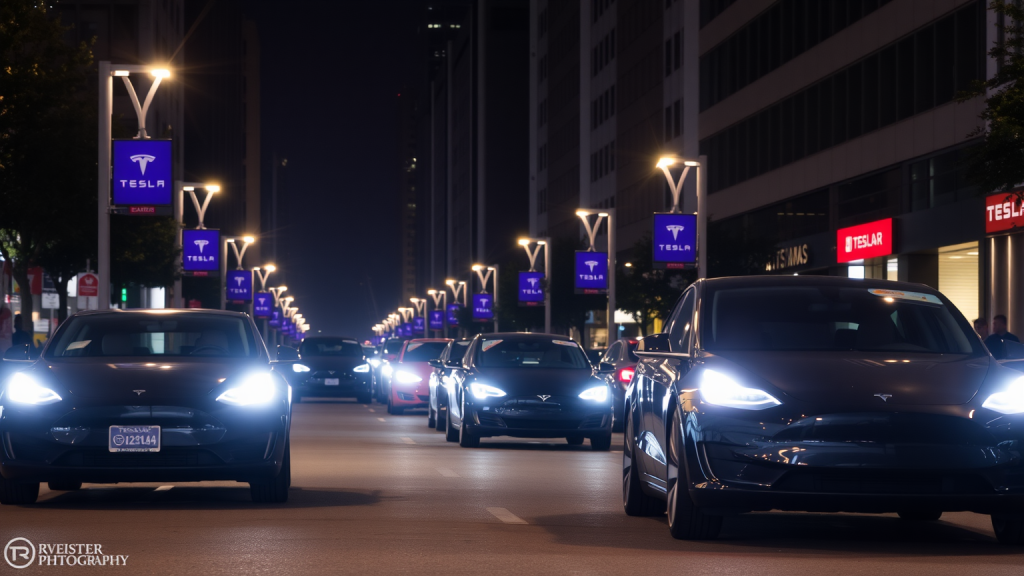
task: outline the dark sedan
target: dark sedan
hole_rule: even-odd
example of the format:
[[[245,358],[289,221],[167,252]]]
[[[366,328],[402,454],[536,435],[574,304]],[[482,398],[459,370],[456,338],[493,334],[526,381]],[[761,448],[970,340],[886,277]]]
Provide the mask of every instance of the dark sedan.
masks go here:
[[[290,478],[289,437],[292,393],[285,379],[273,370],[266,348],[246,314],[205,310],[84,312],[70,317],[50,339],[40,358],[7,378],[0,395],[0,504],[29,504],[37,499],[40,482],[47,482],[53,490],[76,490],[85,482],[99,483],[227,480],[249,482],[254,502],[286,502]]]
[[[304,397],[346,397],[355,398],[357,402],[369,404],[372,400],[372,367],[365,356],[363,347],[355,339],[332,337],[311,337],[303,340],[299,348],[297,358],[289,358],[287,354],[278,356],[280,360],[288,360],[291,364],[291,374],[289,378],[294,388],[296,401],[301,402]]]
[[[625,391],[632,379],[636,364],[639,360],[635,353],[639,341],[635,339],[621,339],[612,344],[605,352],[600,361],[614,369],[605,375],[605,379],[611,389],[613,396],[615,415],[613,426],[613,431],[622,432],[623,422],[622,417]]]
[[[588,437],[594,450],[608,450],[611,444],[612,402],[608,386],[598,375],[577,343],[563,336],[544,334],[499,333],[476,336],[463,357],[461,365],[452,370],[446,413],[446,438],[465,447],[477,447],[482,437],[503,436],[534,438],[565,437],[570,444],[579,445]],[[444,368],[438,360],[430,362],[436,368]]]
[[[701,280],[687,290],[668,321],[666,333],[645,337],[636,353],[641,359],[626,395],[623,465],[623,501],[627,515],[658,515],[667,511],[671,535],[686,539],[715,538],[724,514],[775,509],[798,511],[896,512],[905,520],[934,521],[947,511],[971,511],[991,515],[997,539],[1003,543],[1024,544],[1024,465],[1020,456],[1024,435],[1024,376],[998,364],[951,302],[932,288],[914,284],[829,277],[779,276]]]

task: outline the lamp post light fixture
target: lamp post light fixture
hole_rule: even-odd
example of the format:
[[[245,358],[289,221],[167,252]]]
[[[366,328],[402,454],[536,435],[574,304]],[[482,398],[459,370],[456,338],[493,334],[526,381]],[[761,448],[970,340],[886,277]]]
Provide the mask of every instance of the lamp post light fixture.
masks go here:
[[[101,61],[98,65],[98,178],[97,196],[98,200],[97,213],[98,218],[97,271],[99,282],[98,295],[99,309],[108,309],[110,305],[110,264],[111,152],[113,103],[113,77],[121,77],[126,87],[137,116],[137,132],[136,139],[147,139],[146,118],[151,103],[163,79],[171,77],[168,69],[139,65],[119,65],[114,69],[109,61]],[[139,103],[138,97],[130,78],[131,73],[148,73],[154,78],[143,104]]]
[[[184,194],[188,191],[198,216],[198,222],[197,229],[205,230],[204,221],[205,213],[214,194],[218,193],[221,189],[219,185],[215,184],[176,181],[175,186],[176,192],[173,199],[175,218],[177,226],[176,235],[176,248],[180,254],[182,250],[184,219]],[[184,308],[184,301],[182,287],[182,280],[180,274],[174,283],[172,307]],[[197,188],[205,190],[206,195],[201,204],[196,193]]]
[[[415,312],[423,317],[424,325],[423,338],[428,337],[428,329],[427,306],[427,300],[413,297],[409,300],[415,306]]]
[[[414,314],[414,309],[407,307],[400,307],[396,310],[401,314],[402,322],[409,322]]]
[[[236,266],[235,270],[242,270],[244,255],[249,245],[255,242],[255,238],[251,235],[247,235],[242,237],[225,237],[222,242],[221,261],[220,289],[221,309],[226,309],[226,281],[228,262],[228,246],[230,245],[233,253],[236,259]],[[237,247],[241,240],[241,248]]]
[[[428,289],[427,293],[430,295],[434,303],[435,309],[436,311],[439,307],[442,312],[442,333],[443,337],[448,337],[447,306],[447,291],[443,290],[439,291],[435,289]]]
[[[476,274],[480,282],[482,293],[487,293],[487,285],[489,281],[492,283],[493,291],[492,306],[497,306],[499,300],[498,287],[499,265],[489,266],[478,264],[474,264],[471,268]],[[497,311],[492,311],[493,315],[494,333],[499,331],[499,325]]]
[[[607,230],[608,274],[607,330],[606,345],[610,345],[617,336],[614,319],[616,296],[616,274],[615,259],[616,255],[614,219],[615,208],[597,210],[593,209],[577,209],[576,214],[582,221],[589,238],[589,250],[593,252],[596,237],[603,219],[607,219]],[[592,226],[589,218],[594,215],[598,217]]]
[[[462,293],[461,304],[463,307],[467,307],[466,286],[465,281],[457,281],[453,279],[446,279],[446,284],[453,294],[453,299],[456,303],[460,303],[459,293]]]
[[[707,163],[706,155],[700,155],[697,161],[681,159],[673,156],[660,157],[655,167],[661,169],[668,183],[673,195],[673,202],[672,213],[679,213],[679,199],[686,176],[691,168],[695,169],[697,196],[697,222],[696,226],[697,242],[697,263],[699,279],[707,277],[707,243],[706,239],[707,215],[707,190],[706,179],[703,173],[703,168]],[[670,168],[681,163],[684,167],[678,180],[673,177]]]
[[[551,270],[550,247],[550,238],[520,238],[517,243],[522,246],[528,255],[530,262],[530,271],[535,271],[536,258],[542,246],[544,250],[544,277],[546,285],[544,290],[545,324],[544,329],[545,333],[551,333]]]

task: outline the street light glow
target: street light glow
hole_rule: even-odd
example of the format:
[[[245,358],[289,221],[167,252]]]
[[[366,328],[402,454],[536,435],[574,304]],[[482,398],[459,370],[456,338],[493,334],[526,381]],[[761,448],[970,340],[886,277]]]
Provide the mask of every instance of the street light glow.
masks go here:
[[[126,70],[117,70],[113,71],[113,76],[118,77],[126,77],[130,75],[130,72]]]
[[[699,167],[701,164],[697,161],[686,161],[685,160],[684,165],[690,167]]]
[[[273,272],[276,270],[276,266],[273,264],[269,264],[265,266],[264,265],[263,269],[269,272]]]
[[[432,295],[430,296],[437,294],[437,290],[433,289],[428,289],[427,291],[428,295]]]
[[[485,269],[486,268],[482,265],[478,264],[474,264],[471,269],[474,271],[480,271]]]
[[[253,236],[245,236],[242,238],[245,243],[250,244],[254,242],[255,240]]]
[[[204,187],[206,191],[212,193],[218,193],[221,189],[220,185],[215,184],[205,185]],[[193,190],[193,187],[186,187],[185,189],[186,191]]]
[[[582,210],[577,210],[575,214],[580,217],[584,217],[589,215],[590,214],[588,211]]]
[[[657,168],[663,168],[675,165],[677,163],[677,159],[672,157],[660,157],[656,165]]]
[[[154,69],[149,72],[156,78],[168,78],[170,75],[170,71],[166,69]]]
[[[529,246],[531,242],[529,239],[525,238],[522,238],[518,239],[518,244],[522,246]]]

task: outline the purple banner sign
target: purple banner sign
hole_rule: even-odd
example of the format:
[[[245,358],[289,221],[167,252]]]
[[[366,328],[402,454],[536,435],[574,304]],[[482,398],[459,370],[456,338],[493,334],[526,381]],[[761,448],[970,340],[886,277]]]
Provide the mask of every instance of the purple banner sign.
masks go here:
[[[604,252],[597,252],[577,251],[575,255],[575,289],[577,293],[592,294],[598,294],[606,292],[608,287],[608,254]]]

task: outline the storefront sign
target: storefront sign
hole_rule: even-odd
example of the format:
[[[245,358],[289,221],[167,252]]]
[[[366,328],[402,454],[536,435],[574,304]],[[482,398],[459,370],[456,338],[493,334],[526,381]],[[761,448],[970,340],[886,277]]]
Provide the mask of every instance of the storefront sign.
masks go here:
[[[226,296],[228,300],[248,302],[252,300],[252,272],[247,270],[232,270],[227,272],[226,279]]]
[[[219,230],[203,229],[187,229],[182,231],[182,268],[185,273],[190,275],[203,276],[219,272],[220,263],[219,258],[220,239]]]
[[[844,263],[852,261],[889,255],[893,253],[893,232],[892,219],[891,218],[837,230],[837,263]]]
[[[113,179],[112,185],[114,206],[142,205],[147,206],[170,205],[172,201],[172,160],[170,140],[136,140],[113,140],[112,145]],[[150,212],[132,212],[143,214],[155,213],[155,209]]]
[[[424,335],[425,331],[425,322],[423,316],[415,316],[413,324],[413,332],[417,335]]]
[[[461,305],[457,304],[448,304],[447,309],[448,325],[451,327],[457,327],[459,324],[458,317],[460,308],[461,310]]]
[[[576,251],[575,256],[575,292],[582,294],[600,294],[606,292],[608,287],[608,254],[603,252]]]
[[[1015,193],[1002,193],[986,196],[986,233],[990,234],[1024,228],[1024,206],[1020,201],[1020,197]]]
[[[519,274],[518,297],[519,304],[525,306],[535,306],[542,305],[544,301],[543,281],[544,273],[537,272],[521,271]]]
[[[444,312],[440,310],[435,310],[428,313],[429,327],[432,330],[442,330],[444,327]]]
[[[80,297],[98,297],[99,280],[97,275],[92,273],[83,273],[78,276],[78,282],[77,295]]]
[[[697,258],[696,215],[690,214],[656,213],[654,217],[653,246],[653,268],[658,269],[679,269],[695,263]]]
[[[254,295],[253,308],[254,317],[259,318],[270,318],[273,306],[273,298],[271,294],[266,292],[261,292]]]
[[[493,309],[493,298],[491,294],[485,293],[473,294],[473,319],[476,321],[487,321],[492,320],[494,316]]]
[[[776,250],[771,259],[766,266],[766,271],[771,272],[784,270],[805,265],[810,262],[810,248],[807,243],[783,247]]]

